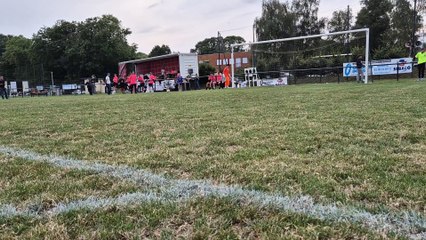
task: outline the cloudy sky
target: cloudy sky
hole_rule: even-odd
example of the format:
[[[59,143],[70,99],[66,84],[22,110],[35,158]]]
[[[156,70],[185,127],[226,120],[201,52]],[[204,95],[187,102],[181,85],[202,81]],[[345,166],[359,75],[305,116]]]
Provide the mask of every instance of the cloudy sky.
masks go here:
[[[209,37],[216,36],[219,30],[223,36],[232,35],[241,35],[249,42],[252,38],[252,27],[254,19],[261,15],[261,6],[262,0],[119,0],[6,0],[0,0],[1,11],[0,34],[23,35],[29,38],[42,27],[54,25],[56,21],[61,19],[69,21],[82,21],[90,17],[100,16],[104,14],[112,14],[122,21],[123,27],[130,28],[133,33],[128,39],[130,43],[136,43],[142,52],[149,53],[153,46],[159,44],[169,45],[174,52],[188,52],[197,42]],[[345,9],[349,4],[356,15],[360,8],[360,0],[321,0],[319,13],[320,17],[330,17],[333,11]]]

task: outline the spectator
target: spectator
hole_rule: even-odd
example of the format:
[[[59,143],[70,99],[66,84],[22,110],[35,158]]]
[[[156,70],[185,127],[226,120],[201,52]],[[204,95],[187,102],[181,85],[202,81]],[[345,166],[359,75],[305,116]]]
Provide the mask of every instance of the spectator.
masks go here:
[[[5,80],[3,76],[0,76],[0,94],[3,100],[4,99],[8,99],[8,93],[6,89],[6,84]]]
[[[213,74],[210,74],[208,77],[206,85],[206,90],[209,90],[213,88],[214,78],[215,78]]]
[[[137,81],[138,79],[138,85],[139,83],[138,88],[138,92],[139,92],[143,93],[144,91],[144,87],[145,83],[144,79],[143,74],[141,74],[139,75]]]
[[[89,79],[86,83],[87,88],[90,95],[92,95],[96,92],[94,92],[96,77],[97,76],[93,75],[92,74],[91,79]]]
[[[424,76],[426,60],[426,49],[424,48],[422,48],[422,50],[416,54],[415,58],[418,60],[418,80],[416,81],[422,81],[424,80]]]
[[[95,75],[92,75],[91,78],[90,83],[92,91],[92,95],[95,94],[96,94],[96,83],[97,79]]]
[[[185,92],[187,90],[192,90],[192,87],[193,83],[192,85],[193,80],[191,76],[192,75],[187,75],[187,76],[184,81],[185,85],[184,88]]]
[[[113,82],[114,86],[114,91],[116,92],[119,86],[118,87],[119,79],[117,75],[118,74],[114,74]]]
[[[181,75],[179,71],[176,76],[176,82],[178,85],[178,91],[181,92],[182,90],[183,81],[183,77]]]
[[[230,73],[229,66],[226,66],[224,70],[223,69],[223,74],[225,79],[224,86],[226,88],[230,87],[231,83],[231,78]]]
[[[363,68],[364,66],[362,62],[362,56],[359,56],[357,59],[356,63],[357,71],[357,80],[358,84],[359,82],[363,82],[364,77]]]
[[[194,78],[195,88],[196,90],[200,90],[200,86],[198,73],[197,75],[196,73]]]
[[[129,77],[129,81],[128,79],[129,83],[130,89],[129,89],[132,95],[134,92],[136,95],[137,91],[137,77],[135,73],[133,71]]]
[[[151,73],[150,73],[148,85],[149,86],[149,90],[147,91],[151,92],[154,92],[154,86],[156,78],[156,76]]]
[[[223,77],[221,73],[218,73],[214,76],[216,76],[216,85],[220,86],[219,87],[219,88],[223,88],[224,86],[224,84],[222,84],[223,80]]]
[[[119,80],[119,86],[122,93],[123,95],[127,89],[127,85],[125,79],[121,77]]]
[[[110,77],[110,73],[109,72],[105,78],[106,89],[106,93],[109,95],[111,95],[112,91],[111,81]]]

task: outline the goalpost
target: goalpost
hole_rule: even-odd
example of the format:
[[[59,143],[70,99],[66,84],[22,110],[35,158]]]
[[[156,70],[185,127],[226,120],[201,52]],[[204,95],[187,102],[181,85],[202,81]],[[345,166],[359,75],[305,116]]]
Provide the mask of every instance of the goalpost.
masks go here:
[[[364,32],[366,34],[365,53],[365,60],[366,72],[365,76],[364,83],[367,84],[369,79],[369,38],[370,32],[369,28],[362,28],[364,29],[359,29],[344,31],[329,33],[313,35],[304,36],[279,39],[264,41],[253,42],[237,44],[231,44],[231,62],[232,88],[235,88],[235,71],[234,48],[236,47],[247,46],[251,46],[255,45],[275,43],[281,42],[285,42],[297,40],[303,40],[315,38],[319,38],[323,37],[339,35]]]

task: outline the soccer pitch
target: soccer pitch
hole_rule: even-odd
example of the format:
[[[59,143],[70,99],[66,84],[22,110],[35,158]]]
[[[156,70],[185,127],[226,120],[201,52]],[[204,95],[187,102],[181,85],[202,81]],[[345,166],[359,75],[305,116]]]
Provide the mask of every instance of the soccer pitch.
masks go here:
[[[368,85],[352,83],[290,86],[286,87],[163,93],[158,94],[77,96],[18,98],[0,102],[0,238],[97,239],[138,238],[161,239],[189,238],[202,239],[321,239],[362,238],[367,239],[398,238],[425,239],[426,232],[426,83],[405,80],[376,82]]]

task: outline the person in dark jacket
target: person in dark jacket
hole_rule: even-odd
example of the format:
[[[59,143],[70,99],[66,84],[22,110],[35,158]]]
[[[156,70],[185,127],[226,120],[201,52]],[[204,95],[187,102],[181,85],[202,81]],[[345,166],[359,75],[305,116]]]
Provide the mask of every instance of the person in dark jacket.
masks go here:
[[[178,90],[179,92],[183,91],[182,87],[183,83],[183,78],[180,73],[179,71],[176,76],[176,82],[178,86]]]
[[[360,82],[364,82],[364,75],[363,70],[364,64],[362,62],[362,56],[359,56],[356,61],[357,73],[357,80],[358,84]]]
[[[6,84],[5,80],[3,76],[0,76],[0,94],[3,100],[4,99],[8,99],[8,94],[6,88]]]

